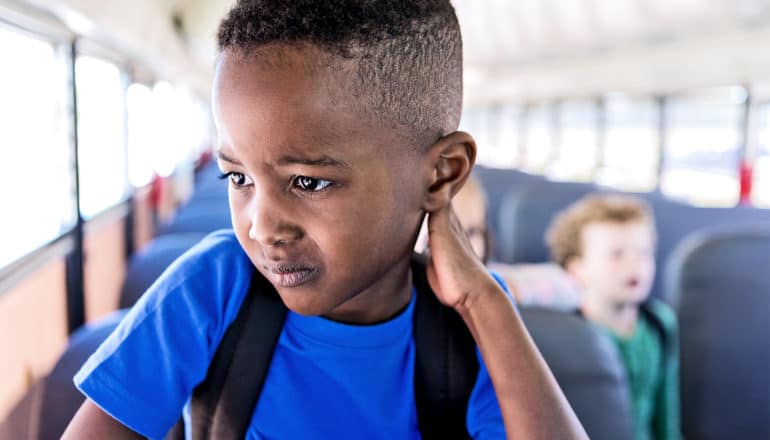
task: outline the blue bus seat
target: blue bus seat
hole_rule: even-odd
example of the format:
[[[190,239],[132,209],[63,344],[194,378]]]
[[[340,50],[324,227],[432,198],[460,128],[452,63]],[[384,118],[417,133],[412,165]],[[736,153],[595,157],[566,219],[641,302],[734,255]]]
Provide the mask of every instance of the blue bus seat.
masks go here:
[[[555,215],[573,202],[589,193],[596,191],[597,187],[591,184],[543,181],[523,183],[520,187],[510,190],[503,200],[499,213],[499,231],[496,244],[502,262],[511,264],[518,263],[540,263],[549,261],[549,253],[544,237],[546,229]]]
[[[126,314],[127,310],[119,310],[94,323],[83,326],[72,335],[66,349],[49,374],[36,382],[22,399],[11,411],[9,415],[0,427],[0,439],[23,439],[52,440],[60,438],[69,423],[86,398],[74,387],[73,378],[75,374],[87,359],[117,326]]]
[[[540,176],[513,169],[504,169],[490,168],[476,165],[473,170],[474,176],[478,178],[487,195],[488,217],[488,222],[493,239],[498,236],[500,227],[499,222],[499,210],[503,199],[510,190],[531,181],[541,181],[545,179]],[[501,261],[501,256],[497,254],[497,247],[493,246],[492,251],[492,260]]]
[[[225,201],[203,202],[184,206],[180,208],[172,220],[167,223],[160,226],[156,234],[157,236],[169,234],[188,233],[208,233],[216,230],[232,228],[229,207],[225,198]]]
[[[545,308],[521,307],[520,314],[530,334],[590,438],[594,440],[633,439],[633,420],[629,390],[624,370],[616,349],[607,335],[577,314]]]
[[[174,260],[201,240],[207,234],[201,233],[184,233],[182,234],[172,234],[156,237],[144,248],[133,256],[129,262],[120,295],[119,308],[130,308]]]
[[[753,227],[734,227],[705,230],[690,236],[675,250],[667,267],[666,280],[672,297],[668,300],[678,306],[680,337],[682,412],[682,428],[685,438],[697,440],[726,439],[770,439],[770,297],[770,221]]]

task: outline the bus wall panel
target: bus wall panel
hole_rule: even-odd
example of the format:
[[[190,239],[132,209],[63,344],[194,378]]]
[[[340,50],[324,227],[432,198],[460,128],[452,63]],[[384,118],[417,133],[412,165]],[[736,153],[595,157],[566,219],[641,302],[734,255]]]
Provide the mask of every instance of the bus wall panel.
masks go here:
[[[125,256],[125,220],[121,219],[104,225],[86,234],[84,245],[85,254],[84,271],[85,310],[86,321],[90,322],[113,311],[117,308],[121,286],[124,278],[126,261]]]
[[[66,277],[64,260],[60,259],[47,264],[0,297],[0,377],[0,420],[4,419],[8,412],[23,395],[34,381],[48,373],[64,349],[67,343],[66,292]]]

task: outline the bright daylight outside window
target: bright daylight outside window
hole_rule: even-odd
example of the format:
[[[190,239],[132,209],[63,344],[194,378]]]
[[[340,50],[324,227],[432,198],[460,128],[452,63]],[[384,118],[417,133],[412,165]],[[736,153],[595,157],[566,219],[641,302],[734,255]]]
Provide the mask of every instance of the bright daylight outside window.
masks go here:
[[[497,168],[513,168],[517,162],[519,150],[519,141],[518,137],[521,114],[520,106],[514,105],[506,105],[478,109],[469,111],[464,114],[460,129],[469,132],[476,140],[478,147],[478,155],[476,161],[479,165]]]
[[[652,191],[657,183],[657,174],[659,159],[659,109],[654,100],[650,98],[634,98],[621,95],[608,95],[604,101],[605,121],[603,156],[596,178],[599,184],[627,191]]]
[[[526,133],[525,144],[525,156],[522,161],[524,165],[523,167],[525,171],[536,173],[543,173],[546,169],[554,148],[554,127],[553,106],[545,105],[541,105],[530,108],[527,112],[525,126]]]
[[[0,232],[0,268],[58,237],[74,224],[73,182],[67,113],[66,67],[53,45],[0,26],[0,59],[14,61],[4,63],[0,71],[0,119],[3,123],[0,137],[4,158],[0,163],[0,205],[3,211]]]
[[[695,204],[705,206],[734,206],[739,200],[739,179],[740,145],[742,141],[741,130],[747,96],[746,90],[741,87],[724,88],[705,90],[695,94],[672,98],[666,110],[667,138],[665,142],[664,167],[661,177],[661,190],[666,195],[687,200]]]
[[[593,172],[598,159],[598,138],[599,108],[597,103],[593,101],[574,101],[566,102],[559,106],[558,114],[560,131],[558,151],[558,158],[549,170],[549,176],[557,180],[584,181],[590,181],[593,176]]]
[[[153,165],[155,148],[155,134],[159,124],[154,111],[152,90],[147,86],[140,84],[133,84],[127,89],[128,142],[128,175],[130,183],[135,187],[141,187],[150,183],[153,177],[154,169]]]
[[[127,189],[127,176],[125,140],[124,97],[121,72],[115,65],[101,59],[83,56],[77,59],[76,64],[78,103],[79,166],[80,170],[81,213],[85,219],[90,218],[122,201]]]

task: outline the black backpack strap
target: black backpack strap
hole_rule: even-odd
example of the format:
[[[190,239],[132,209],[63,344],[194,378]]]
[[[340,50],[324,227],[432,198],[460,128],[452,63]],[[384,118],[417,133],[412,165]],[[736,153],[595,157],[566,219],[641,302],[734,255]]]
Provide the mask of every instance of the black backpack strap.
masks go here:
[[[272,354],[281,333],[287,310],[277,293],[265,278],[255,270],[249,292],[244,301],[235,320],[229,326],[215,354],[204,381],[195,388],[191,402],[192,436],[193,440],[216,439],[244,439],[271,362]]]
[[[417,294],[413,321],[416,351],[415,380],[415,393],[419,428],[424,439],[470,439],[466,424],[468,403],[478,375],[479,365],[476,355],[476,344],[470,332],[461,317],[452,309],[441,304],[428,284],[425,262],[421,257],[415,256],[412,261],[412,275]]]

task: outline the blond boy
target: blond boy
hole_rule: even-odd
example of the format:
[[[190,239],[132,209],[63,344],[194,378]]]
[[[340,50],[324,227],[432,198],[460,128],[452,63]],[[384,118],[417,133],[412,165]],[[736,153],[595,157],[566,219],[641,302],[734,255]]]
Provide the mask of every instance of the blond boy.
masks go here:
[[[680,439],[678,384],[678,356],[676,346],[676,321],[673,312],[664,304],[648,297],[656,273],[654,257],[656,238],[653,217],[645,202],[635,197],[611,194],[597,194],[587,196],[571,205],[557,216],[547,231],[546,238],[554,261],[561,265],[575,280],[582,290],[581,309],[584,316],[606,330],[614,342],[624,363],[630,388],[636,425],[636,439]]]

